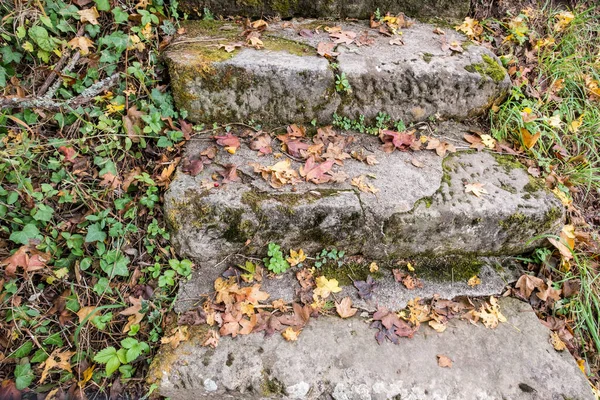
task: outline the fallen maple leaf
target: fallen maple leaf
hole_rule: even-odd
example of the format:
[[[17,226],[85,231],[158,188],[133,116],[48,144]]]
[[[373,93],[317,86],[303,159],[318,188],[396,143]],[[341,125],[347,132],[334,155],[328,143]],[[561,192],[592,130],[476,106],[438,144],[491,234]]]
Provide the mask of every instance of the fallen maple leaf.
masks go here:
[[[301,249],[296,252],[295,250],[291,249],[290,250],[290,255],[287,259],[288,263],[293,267],[305,261],[306,257],[303,250]]]
[[[474,287],[481,284],[481,279],[476,275],[475,275],[469,279],[467,283],[469,287]]]
[[[173,349],[177,348],[182,341],[187,341],[189,338],[188,326],[179,326],[171,330],[172,335],[168,336],[161,337],[161,344],[170,344]]]
[[[357,177],[352,178],[351,183],[351,185],[356,187],[361,191],[365,193],[370,193],[375,194],[380,191],[373,185],[371,183],[365,182],[365,177],[366,176],[362,175]]]
[[[265,133],[256,137],[250,144],[250,148],[253,150],[259,151],[259,155],[264,155],[272,153],[271,143],[272,139],[269,134]]]
[[[515,286],[519,290],[521,294],[525,299],[529,299],[533,291],[534,291],[537,287],[539,291],[545,285],[542,279],[536,277],[528,274],[523,274],[518,280]]]
[[[317,46],[317,53],[320,55],[324,57],[336,57],[340,54],[338,52],[334,52],[333,50],[336,46],[336,44],[332,42],[319,42]]]
[[[221,136],[215,136],[214,138],[219,145],[225,147],[225,150],[232,154],[234,154],[240,146],[240,142],[239,138],[234,135],[230,133],[225,134],[227,135]]]
[[[300,330],[296,331],[293,327],[288,327],[282,332],[282,336],[288,341],[297,341],[299,336]]]
[[[329,36],[330,36],[335,44],[350,44],[353,42],[357,35],[355,32],[349,31],[342,31],[338,32],[331,32]]]
[[[452,360],[446,356],[441,354],[439,354],[437,355],[438,361],[438,366],[442,367],[443,368],[451,368],[452,366]]]
[[[99,16],[99,14],[95,6],[91,8],[83,10],[78,10],[77,12],[80,18],[81,22],[89,22],[93,25],[98,25],[99,23],[97,19]]]
[[[562,341],[557,332],[552,332],[551,335],[550,342],[553,346],[556,351],[563,351],[567,348],[565,343]]]
[[[300,168],[299,172],[301,176],[305,178],[306,180],[315,184],[319,184],[329,182],[332,176],[325,174],[330,171],[335,161],[331,159],[319,164],[315,162],[314,157],[310,157],[306,162],[304,166]]]
[[[480,197],[485,194],[488,194],[487,190],[482,187],[486,184],[478,183],[466,183],[465,186],[465,193],[471,193],[478,197]]]
[[[352,301],[349,297],[345,297],[342,301],[338,303],[337,301],[335,304],[336,310],[338,314],[341,318],[347,318],[351,317],[357,313],[358,309],[354,308],[352,308]]]
[[[328,297],[332,293],[337,293],[342,290],[339,286],[339,282],[335,279],[328,279],[324,276],[320,276],[315,280],[317,288],[314,290],[314,294],[319,296],[324,299]]]
[[[51,369],[56,368],[69,372],[72,372],[71,364],[70,363],[70,358],[77,352],[73,351],[68,351],[60,352],[59,349],[55,349],[50,355],[39,367],[43,369],[39,383],[43,383],[46,379]]]
[[[73,49],[77,48],[81,50],[81,54],[85,56],[89,54],[89,49],[95,47],[94,42],[90,39],[86,37],[82,36],[77,36],[69,41],[68,43]]]
[[[358,289],[359,296],[364,299],[368,300],[372,299],[373,291],[379,286],[378,282],[374,281],[374,280],[370,274],[365,281],[353,281],[354,286]]]
[[[438,321],[434,319],[428,322],[429,326],[435,330],[436,331],[440,333],[444,332],[447,328],[447,325]]]

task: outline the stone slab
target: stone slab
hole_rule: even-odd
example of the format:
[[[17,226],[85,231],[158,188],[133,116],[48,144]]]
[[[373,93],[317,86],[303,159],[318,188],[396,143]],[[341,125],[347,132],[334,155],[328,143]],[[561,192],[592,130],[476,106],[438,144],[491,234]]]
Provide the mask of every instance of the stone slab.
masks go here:
[[[316,119],[320,124],[332,123],[334,113],[351,118],[365,117],[366,121],[372,121],[380,112],[407,123],[433,118],[451,118],[460,120],[482,114],[494,104],[503,100],[510,86],[510,79],[494,54],[484,47],[466,42],[466,38],[452,29],[445,29],[446,36],[435,35],[433,25],[418,23],[403,30],[402,40],[404,45],[392,45],[389,38],[368,27],[366,22],[341,22],[306,20],[271,24],[263,34],[264,49],[242,48],[228,53],[217,46],[245,41],[239,35],[242,29],[235,24],[204,21],[187,23],[185,34],[177,39],[165,53],[172,81],[174,97],[178,107],[187,111],[189,120],[203,123],[253,121],[268,126],[279,126],[291,123],[307,123]],[[301,29],[313,29],[319,26],[337,26],[360,35],[365,31],[374,42],[370,45],[338,45],[336,51],[340,53],[333,66],[326,58],[318,56],[315,49],[319,42],[330,42],[328,34],[321,29],[311,37],[299,36]],[[336,91],[336,75],[345,74],[352,89],[349,93]],[[442,49],[442,41],[466,43],[462,53]]]
[[[546,400],[593,400],[594,396],[586,379],[569,353],[555,351],[549,342],[550,331],[540,323],[531,307],[515,299],[500,299],[501,310],[509,321],[491,330],[459,320],[451,320],[446,332],[438,333],[424,325],[412,339],[401,339],[399,346],[387,342],[377,346],[374,330],[361,318],[344,320],[334,317],[311,319],[300,335],[297,342],[286,342],[279,334],[266,338],[261,334],[222,338],[216,349],[202,348],[194,338],[174,350],[164,347],[154,361],[149,374],[158,384],[160,394],[173,400],[194,399],[330,399],[340,400],[389,399],[418,400],[427,399],[462,400],[466,399],[493,400],[509,399]],[[438,354],[448,356],[453,362],[452,368],[442,368],[437,365]]]
[[[471,260],[473,271],[468,275],[451,265],[436,265],[440,270],[432,276],[430,271],[424,271],[423,265],[415,264],[416,274],[423,286],[409,290],[403,284],[395,281],[391,268],[382,265],[376,276],[377,288],[373,292],[373,298],[369,300],[362,299],[350,280],[364,280],[367,272],[343,268],[345,276],[340,277],[338,273],[327,273],[317,270],[317,274],[324,273],[326,277],[340,279],[342,291],[338,294],[338,298],[350,297],[355,308],[371,312],[376,311],[378,305],[396,310],[405,308],[410,300],[415,298],[428,299],[438,296],[444,299],[453,299],[460,296],[478,297],[497,296],[504,292],[507,285],[516,281],[522,273],[512,258],[495,259],[484,258],[476,261]],[[181,283],[175,304],[175,311],[181,313],[200,306],[214,295],[214,281],[219,272],[200,268],[195,270],[190,280]],[[288,303],[297,301],[297,294],[301,288],[295,276],[296,269],[289,272],[261,281],[261,290],[268,292],[272,300],[281,299]],[[476,274],[481,280],[481,284],[472,287],[467,284],[468,278]],[[243,264],[244,260],[228,259],[228,265]]]
[[[182,0],[178,3],[182,10],[192,15],[200,15],[206,7],[214,14],[225,16],[238,15],[254,17],[277,16],[282,18],[299,17],[326,18],[348,18],[369,19],[373,12],[378,8],[383,15],[387,12],[394,14],[403,12],[412,17],[417,17],[423,19],[444,19],[450,21],[456,21],[464,19],[469,10],[470,0]]]
[[[244,142],[234,155],[221,150],[213,162],[194,178],[178,171],[165,196],[165,213],[172,232],[172,240],[181,257],[193,258],[202,269],[209,270],[235,253],[263,256],[265,247],[270,242],[278,243],[285,249],[302,249],[308,254],[314,254],[329,246],[344,249],[349,256],[357,254],[373,260],[389,260],[414,257],[429,258],[444,257],[508,256],[525,253],[540,245],[542,240],[531,241],[536,236],[559,233],[564,221],[564,212],[561,202],[540,181],[528,175],[526,169],[511,156],[497,156],[487,152],[459,152],[442,159],[432,151],[384,153],[378,138],[363,134],[354,134],[356,140],[347,151],[356,150],[366,151],[378,160],[379,164],[371,166],[353,159],[345,160],[344,167],[336,166],[332,170],[345,172],[349,177],[345,182],[315,185],[305,182],[275,190],[256,173],[250,163],[257,162],[267,167],[281,160],[270,155],[259,158]],[[211,182],[211,176],[220,172],[226,164],[235,164],[241,179],[210,190],[203,189],[202,182]],[[380,191],[375,194],[362,192],[350,184],[351,177],[363,176]],[[214,143],[207,138],[190,141],[186,155],[196,155]],[[488,193],[479,198],[465,191],[465,183],[483,182]],[[422,169],[412,165],[413,157],[422,163]],[[298,169],[301,164],[292,160],[292,167]]]

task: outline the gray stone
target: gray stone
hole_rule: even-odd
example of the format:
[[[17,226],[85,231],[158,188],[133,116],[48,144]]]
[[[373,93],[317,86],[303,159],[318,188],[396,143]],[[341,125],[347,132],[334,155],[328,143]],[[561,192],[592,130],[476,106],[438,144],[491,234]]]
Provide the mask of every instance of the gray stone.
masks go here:
[[[373,12],[378,8],[383,15],[387,12],[394,14],[403,12],[410,16],[426,19],[442,19],[455,21],[462,20],[469,12],[470,0],[183,0],[178,3],[182,10],[192,15],[202,14],[204,8],[208,8],[213,14],[226,16],[237,15],[260,17],[269,16],[278,16],[283,18],[298,17],[327,18],[350,18],[369,19]]]
[[[317,185],[302,182],[297,185],[274,189],[255,172],[249,162],[258,162],[266,167],[279,161],[272,155],[258,158],[245,144],[233,155],[221,150],[215,160],[195,177],[178,172],[165,197],[166,216],[173,232],[173,241],[181,256],[193,258],[205,272],[234,254],[263,255],[266,243],[276,242],[286,249],[302,249],[311,255],[329,246],[343,249],[350,255],[359,254],[368,259],[385,260],[414,257],[426,260],[451,255],[449,262],[480,256],[504,256],[522,254],[542,244],[541,240],[530,240],[541,235],[558,233],[564,221],[564,212],[561,202],[541,182],[528,175],[526,169],[511,156],[495,156],[487,152],[459,152],[442,159],[432,151],[383,153],[378,137],[356,134],[352,148],[373,154],[380,164],[369,166],[353,159],[346,160],[343,167],[336,166],[333,170],[344,171],[351,178],[363,175],[380,191],[376,194],[365,193],[350,185],[350,181]],[[209,182],[227,163],[236,165],[241,179],[210,190],[202,189],[202,182]],[[488,193],[479,198],[465,191],[465,183],[483,182]],[[203,139],[188,143],[187,155],[194,155],[213,144]],[[414,157],[424,165],[418,169],[410,162]],[[298,170],[300,163],[293,161],[292,166]]]
[[[468,274],[450,263],[446,264],[439,263],[435,266],[440,269],[433,274],[419,263],[414,265],[416,269],[415,274],[423,285],[410,290],[401,283],[395,281],[390,266],[381,265],[379,273],[375,273],[377,286],[372,299],[367,301],[361,298],[350,280],[363,280],[368,267],[361,271],[351,268],[342,268],[342,273],[326,273],[327,278],[337,278],[341,280],[339,298],[350,297],[354,307],[374,313],[379,305],[395,310],[405,308],[410,300],[416,298],[429,299],[435,296],[446,299],[453,299],[460,296],[483,297],[502,294],[508,284],[515,282],[523,272],[511,258],[495,259],[484,258],[477,260],[470,260],[470,270]],[[214,293],[214,281],[222,271],[201,268],[194,271],[190,280],[181,283],[174,311],[181,313],[200,306]],[[269,293],[272,300],[281,299],[287,303],[295,301],[300,287],[293,271],[261,281],[261,289]],[[476,274],[481,280],[481,284],[472,287],[467,284],[469,278]],[[229,259],[230,264],[235,264],[234,260]],[[242,264],[244,260],[240,259],[237,263]]]
[[[160,394],[174,400],[203,398],[212,399],[239,399],[288,398],[353,400],[364,399],[481,399],[593,400],[589,384],[568,352],[556,352],[549,343],[550,331],[540,323],[531,307],[515,299],[500,299],[500,309],[509,321],[492,330],[460,320],[451,320],[446,332],[438,333],[424,325],[412,339],[401,339],[399,346],[387,342],[377,346],[375,332],[365,321],[358,318],[344,320],[334,317],[311,319],[300,335],[297,342],[286,342],[279,334],[266,338],[261,334],[222,338],[216,349],[201,347],[195,337],[174,350],[164,346],[154,361],[149,376],[157,378]],[[437,366],[437,355],[445,355],[453,361],[451,369]],[[206,378],[214,381],[218,387],[215,392],[206,391],[203,383]]]
[[[402,46],[389,44],[390,39],[369,28],[365,23],[339,23],[342,28],[357,33],[368,32],[374,44],[358,47],[354,44],[337,46],[338,56],[335,68],[323,57],[317,56],[315,49],[319,42],[331,41],[323,30],[309,38],[298,35],[300,29],[338,23],[308,20],[273,24],[263,33],[264,49],[242,48],[230,53],[218,49],[218,45],[240,41],[240,28],[231,24],[199,22],[186,25],[187,34],[179,38],[182,44],[173,44],[165,53],[173,85],[174,96],[178,107],[188,111],[190,120],[209,123],[253,120],[267,126],[279,126],[291,123],[307,123],[315,119],[322,124],[331,123],[334,113],[354,119],[361,115],[370,122],[381,112],[406,123],[425,120],[429,117],[463,119],[482,114],[490,107],[504,98],[510,85],[510,79],[496,57],[486,48],[474,44],[466,45],[463,54],[442,49],[442,38],[447,41],[465,41],[465,37],[447,28],[445,37],[433,33],[434,26],[420,23],[403,30]],[[352,89],[349,93],[336,91],[336,76],[345,75]]]

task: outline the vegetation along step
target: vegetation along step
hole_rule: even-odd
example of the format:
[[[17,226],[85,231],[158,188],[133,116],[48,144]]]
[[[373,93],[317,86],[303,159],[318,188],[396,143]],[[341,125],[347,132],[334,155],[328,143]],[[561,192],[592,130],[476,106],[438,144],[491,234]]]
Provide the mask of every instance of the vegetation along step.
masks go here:
[[[173,350],[170,344],[164,345],[152,364],[149,379],[157,384],[161,394],[175,400],[204,398],[209,399],[317,399],[332,398],[338,400],[381,399],[566,399],[593,400],[588,382],[569,353],[556,351],[550,343],[550,330],[540,323],[530,305],[511,298],[505,298],[488,305],[487,311],[471,311],[471,315],[486,314],[486,327],[480,322],[452,319],[444,332],[439,333],[427,325],[415,332],[409,325],[383,309],[374,314],[372,327],[361,318],[342,319],[324,316],[295,321],[304,327],[300,336],[274,334],[266,337],[256,334],[221,338],[215,349],[210,346],[210,331],[203,327],[192,328],[192,336]],[[448,308],[461,309],[461,303],[439,301],[434,307],[438,311]],[[390,325],[393,331],[386,330],[384,325]],[[294,324],[293,319],[285,323]]]
[[[205,17],[208,11],[213,15],[242,15],[258,17],[271,16],[278,16],[282,18],[299,17],[328,18],[351,18],[368,19],[376,9],[394,14],[404,12],[414,18],[426,19],[462,20],[468,13],[470,5],[470,0],[180,0],[179,8],[191,15]]]
[[[460,119],[480,115],[504,98],[510,85],[509,77],[497,58],[488,49],[470,42],[461,34],[451,29],[441,29],[431,25],[395,18],[394,23],[340,22],[309,20],[281,22],[267,25],[264,21],[244,28],[237,24],[214,21],[197,21],[184,24],[184,31],[165,52],[172,82],[174,97],[179,108],[187,111],[190,121],[211,123],[251,120],[266,126],[279,126],[290,123],[331,123],[335,117],[363,118],[372,122],[381,112],[406,123],[437,117]]]

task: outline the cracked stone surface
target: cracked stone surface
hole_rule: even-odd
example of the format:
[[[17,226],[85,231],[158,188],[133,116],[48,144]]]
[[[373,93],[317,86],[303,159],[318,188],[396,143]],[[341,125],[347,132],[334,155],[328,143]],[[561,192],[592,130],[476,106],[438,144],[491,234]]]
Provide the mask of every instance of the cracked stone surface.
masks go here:
[[[204,8],[208,8],[213,14],[226,16],[233,15],[239,15],[259,17],[268,16],[278,16],[282,18],[299,17],[328,18],[351,18],[368,19],[375,10],[379,8],[382,14],[389,12],[393,14],[403,12],[410,16],[427,19],[432,18],[451,20],[462,20],[469,12],[470,0],[183,0],[179,2],[181,9],[192,15],[200,14]]]
[[[165,53],[174,89],[174,96],[178,107],[187,111],[189,119],[198,122],[224,122],[253,120],[267,126],[279,126],[291,123],[307,123],[315,119],[322,124],[331,123],[333,114],[354,118],[362,115],[370,122],[381,112],[406,123],[425,120],[433,116],[460,120],[482,114],[490,107],[504,98],[510,86],[510,79],[496,57],[486,48],[473,44],[465,45],[463,54],[442,49],[442,40],[466,42],[466,38],[452,29],[445,29],[446,36],[435,35],[433,25],[417,23],[403,31],[401,46],[389,44],[390,39],[369,28],[366,22],[340,23],[328,21],[295,20],[291,22],[271,24],[263,34],[265,49],[238,48],[230,54],[218,49],[219,45],[245,41],[239,36],[240,28],[232,24],[199,22],[186,24],[186,34],[177,39],[181,44],[172,44]],[[336,70],[324,57],[317,56],[315,49],[318,43],[329,41],[328,34],[322,30],[310,37],[299,36],[298,32],[303,29],[313,29],[320,24],[326,26],[338,25],[359,35],[366,31],[373,44],[359,47],[354,44],[337,46]],[[336,92],[336,76],[344,73],[353,91],[347,93]],[[477,72],[477,66],[491,66],[496,75]]]
[[[509,399],[514,400],[590,400],[594,398],[586,379],[569,353],[555,351],[549,342],[550,331],[540,323],[530,305],[511,298],[501,298],[500,309],[509,321],[492,330],[457,319],[451,320],[446,332],[438,333],[424,325],[412,339],[401,339],[399,346],[388,343],[377,345],[374,337],[376,331],[360,318],[344,320],[334,317],[311,319],[300,335],[297,342],[286,342],[279,334],[266,338],[261,334],[222,338],[215,349],[200,346],[204,336],[200,332],[188,342],[182,342],[175,351],[164,345],[152,364],[149,375],[158,383],[160,394],[175,400],[203,398],[210,399],[320,399],[351,400],[399,398],[409,400],[432,399],[457,400],[468,399],[491,400]],[[441,368],[436,363],[439,354],[449,357],[453,363],[452,368]]]
[[[273,165],[280,160],[271,155],[259,158],[244,142],[234,155],[221,150],[214,161],[195,177],[177,171],[165,197],[166,217],[172,231],[172,239],[180,256],[194,259],[203,272],[212,271],[232,254],[263,255],[265,245],[272,241],[287,249],[303,249],[308,254],[314,254],[327,247],[343,248],[348,255],[361,255],[368,259],[387,260],[412,257],[430,259],[440,257],[459,258],[466,257],[519,255],[533,249],[542,242],[530,239],[546,234],[556,234],[563,225],[564,211],[561,203],[540,181],[528,175],[526,169],[511,156],[495,156],[487,152],[460,152],[448,156],[443,160],[432,151],[384,153],[378,138],[358,133],[350,149],[362,150],[375,157],[380,163],[373,166],[351,159],[345,160],[344,166],[335,166],[332,170],[343,171],[351,178],[363,175],[380,191],[376,194],[365,193],[350,185],[350,181],[317,185],[306,183],[274,189],[255,172],[249,162],[257,162],[265,166]],[[240,180],[209,190],[203,189],[202,182],[212,182],[211,176],[221,171],[226,164],[236,164]],[[190,141],[186,154],[194,155],[213,145],[211,138]],[[482,182],[488,194],[480,198],[465,192],[465,183]],[[457,144],[463,132],[450,124],[437,132]],[[414,157],[424,166],[418,169],[410,162]],[[301,164],[293,160],[292,165],[297,170]]]

